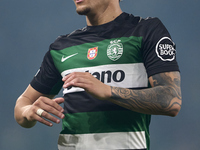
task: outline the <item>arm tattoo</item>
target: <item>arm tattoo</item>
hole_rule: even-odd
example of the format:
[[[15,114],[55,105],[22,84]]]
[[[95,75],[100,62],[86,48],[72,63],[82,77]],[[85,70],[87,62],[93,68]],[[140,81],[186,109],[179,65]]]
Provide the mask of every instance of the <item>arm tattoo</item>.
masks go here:
[[[172,72],[170,73],[162,73],[152,76],[150,81],[151,81],[152,88],[145,89],[139,90],[134,90],[116,87],[111,87],[111,97],[110,101],[116,104],[131,110],[142,113],[150,114],[171,115],[173,116],[173,113],[177,113],[180,109],[181,105],[181,98],[180,81],[180,77],[178,72]]]

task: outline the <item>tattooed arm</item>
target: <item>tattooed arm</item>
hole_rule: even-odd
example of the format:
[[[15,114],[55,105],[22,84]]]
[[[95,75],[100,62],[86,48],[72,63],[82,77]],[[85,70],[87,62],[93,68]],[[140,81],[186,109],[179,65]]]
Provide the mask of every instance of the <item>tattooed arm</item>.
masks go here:
[[[145,89],[139,90],[125,89],[127,88],[111,87],[103,83],[97,79],[87,72],[74,72],[62,78],[65,85],[62,86],[65,88],[71,87],[71,86],[84,88],[86,92],[90,93],[90,94],[99,99],[103,100],[107,100],[126,108],[138,112],[148,114],[164,115],[175,116],[177,115],[181,107],[181,99],[180,80],[180,76],[179,72],[169,72],[157,74],[150,77],[149,80],[152,86],[152,88]]]
[[[149,79],[152,88],[139,90],[134,90],[116,87],[111,87],[111,99],[108,100],[110,101],[125,108],[138,112],[148,114],[161,115],[176,116],[180,110],[182,101],[181,98],[180,80],[180,76],[179,72],[165,72],[167,73],[162,73],[151,76]]]

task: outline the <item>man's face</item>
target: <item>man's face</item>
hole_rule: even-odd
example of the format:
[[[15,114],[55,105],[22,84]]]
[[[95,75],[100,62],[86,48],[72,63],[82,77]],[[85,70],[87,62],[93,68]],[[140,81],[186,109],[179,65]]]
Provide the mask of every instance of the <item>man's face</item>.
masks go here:
[[[95,14],[96,13],[99,11],[100,12],[104,10],[108,6],[109,0],[74,0],[74,2],[76,6],[76,10],[78,14],[83,15]]]

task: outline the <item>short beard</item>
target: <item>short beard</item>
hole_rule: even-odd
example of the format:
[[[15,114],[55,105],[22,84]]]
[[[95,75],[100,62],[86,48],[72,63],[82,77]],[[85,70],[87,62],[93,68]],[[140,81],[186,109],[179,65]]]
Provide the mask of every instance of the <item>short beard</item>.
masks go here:
[[[76,12],[80,15],[86,15],[90,12],[90,8],[86,8],[81,10],[76,10]]]

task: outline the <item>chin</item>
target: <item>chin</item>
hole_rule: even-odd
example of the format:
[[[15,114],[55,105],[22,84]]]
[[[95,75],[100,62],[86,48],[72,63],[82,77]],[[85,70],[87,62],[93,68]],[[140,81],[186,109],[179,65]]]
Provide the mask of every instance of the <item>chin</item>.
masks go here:
[[[90,12],[90,8],[86,7],[81,7],[83,8],[77,8],[76,11],[79,15],[86,15]]]

